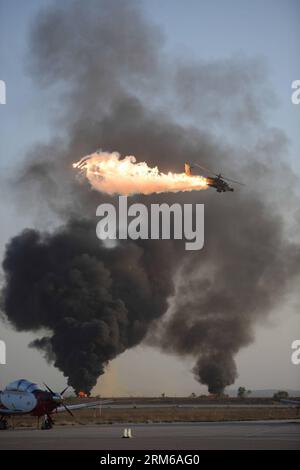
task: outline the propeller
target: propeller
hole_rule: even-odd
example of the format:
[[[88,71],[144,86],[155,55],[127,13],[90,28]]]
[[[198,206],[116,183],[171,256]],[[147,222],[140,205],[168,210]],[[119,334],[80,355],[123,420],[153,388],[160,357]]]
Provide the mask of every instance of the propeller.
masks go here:
[[[66,392],[69,387],[69,385],[66,387],[65,388],[60,394],[62,396],[63,396],[65,392]]]
[[[71,410],[68,408],[64,402],[62,402],[62,405],[69,414],[75,419],[75,417]]]
[[[57,395],[57,393],[56,393],[45,383],[43,383],[43,384],[52,395]],[[60,392],[60,395],[63,396],[63,395],[67,390],[69,388],[69,384],[68,386],[64,388],[62,392]]]
[[[52,389],[51,391],[51,389],[47,384],[43,383],[43,384],[52,395],[56,395],[55,391],[54,393]]]
[[[206,171],[213,174],[213,175],[217,177],[221,177],[221,178],[237,184],[245,186],[245,184],[233,179],[226,177],[225,176],[221,174],[217,174],[211,170],[196,163],[193,164],[193,165],[198,167],[205,171]]]
[[[75,418],[74,414],[72,412],[63,401],[61,398],[61,404],[70,415],[74,418]],[[53,391],[46,383],[43,383],[44,385],[51,394],[53,396],[57,396],[58,394]],[[63,391],[59,394],[62,399],[62,397],[63,395],[69,387],[68,385]]]

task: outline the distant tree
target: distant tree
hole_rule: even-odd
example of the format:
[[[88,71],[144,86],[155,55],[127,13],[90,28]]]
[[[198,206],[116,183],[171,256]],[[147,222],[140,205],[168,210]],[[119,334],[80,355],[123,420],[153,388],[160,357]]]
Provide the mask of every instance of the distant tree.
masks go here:
[[[245,387],[239,387],[238,389],[237,396],[240,398],[245,398],[246,394],[246,392],[247,392]]]
[[[163,398],[165,398],[165,393],[162,393],[161,396]]]
[[[275,392],[273,396],[273,399],[277,400],[286,399],[290,396],[289,395],[287,391],[280,390],[276,392]]]
[[[196,395],[193,391],[190,396],[190,398],[196,398]]]
[[[251,390],[247,390],[247,392],[246,392],[248,396],[252,394],[252,391]]]

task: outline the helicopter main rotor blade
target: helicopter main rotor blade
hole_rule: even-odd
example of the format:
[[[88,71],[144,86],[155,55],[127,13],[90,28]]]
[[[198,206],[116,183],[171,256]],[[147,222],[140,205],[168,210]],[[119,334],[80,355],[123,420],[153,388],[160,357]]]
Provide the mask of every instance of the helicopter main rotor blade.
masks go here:
[[[203,166],[196,163],[192,163],[192,166],[196,166],[203,170],[212,174],[216,176],[218,176],[215,172]]]
[[[237,184],[244,186],[245,186],[245,183],[240,182],[236,180],[228,178],[222,175],[222,178],[229,181],[234,183]]]
[[[211,170],[196,163],[192,164],[196,166],[197,166],[202,169],[211,173],[217,177],[220,177],[224,179],[232,182],[237,184],[245,186],[245,184],[233,179],[226,177],[222,174],[217,174]]]

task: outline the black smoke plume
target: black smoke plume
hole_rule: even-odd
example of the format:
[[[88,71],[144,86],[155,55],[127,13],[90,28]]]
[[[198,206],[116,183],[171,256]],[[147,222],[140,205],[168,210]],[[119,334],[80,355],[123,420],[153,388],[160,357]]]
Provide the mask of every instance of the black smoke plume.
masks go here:
[[[234,358],[238,351],[254,340],[254,326],[271,312],[283,297],[299,270],[299,245],[289,241],[285,223],[284,209],[296,206],[297,198],[290,189],[297,180],[283,159],[288,149],[288,142],[281,131],[268,127],[266,117],[272,100],[263,64],[257,60],[237,58],[220,61],[191,63],[166,57],[163,35],[159,29],[146,21],[136,1],[91,0],[87,2],[60,2],[41,12],[32,29],[29,68],[37,84],[52,97],[53,125],[59,136],[49,144],[40,144],[30,151],[17,185],[24,200],[38,204],[62,226],[50,233],[28,230],[9,241],[4,261],[5,284],[2,295],[5,315],[14,327],[21,331],[46,331],[44,337],[33,342],[67,377],[76,390],[92,388],[108,361],[144,339],[168,352],[196,358],[194,372],[198,381],[207,384],[211,392],[220,392],[235,380],[237,373]],[[210,190],[198,193],[134,197],[145,204],[161,202],[205,203],[205,248],[197,253],[185,253],[181,245],[170,242],[123,242],[109,249],[95,239],[95,205],[113,198],[91,191],[87,184],[79,184],[71,169],[71,163],[98,148],[133,155],[151,165],[157,164],[163,171],[182,171],[185,160],[195,161],[234,177],[238,176],[249,185],[233,193],[220,195]]]
[[[76,391],[90,391],[97,379],[103,373],[106,363],[125,350],[139,343],[144,337],[151,322],[163,314],[167,306],[166,299],[172,292],[172,283],[169,276],[172,262],[167,242],[162,253],[159,243],[154,241],[147,245],[146,251],[141,243],[134,243],[119,244],[115,249],[106,249],[95,236],[95,226],[89,222],[74,221],[50,235],[40,233],[34,230],[26,230],[10,241],[3,264],[7,282],[4,292],[4,308],[11,322],[18,330],[36,331],[44,328],[50,332],[40,339],[35,340],[31,345],[45,351],[49,360],[65,374]]]

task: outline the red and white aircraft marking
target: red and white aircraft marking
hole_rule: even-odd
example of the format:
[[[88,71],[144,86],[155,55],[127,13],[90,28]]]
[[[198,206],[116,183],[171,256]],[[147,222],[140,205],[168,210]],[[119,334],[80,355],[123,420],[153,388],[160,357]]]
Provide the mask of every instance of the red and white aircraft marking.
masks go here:
[[[9,384],[0,394],[0,430],[7,429],[8,425],[7,418],[18,415],[30,415],[35,416],[39,419],[43,415],[45,418],[43,425],[43,429],[48,429],[52,427],[53,423],[52,414],[66,411],[74,417],[72,410],[87,408],[96,408],[103,404],[110,403],[108,400],[85,403],[67,406],[64,402],[63,395],[68,387],[67,387],[60,393],[53,392],[46,384],[44,384],[47,390],[43,390],[36,384],[24,379],[20,379]]]

